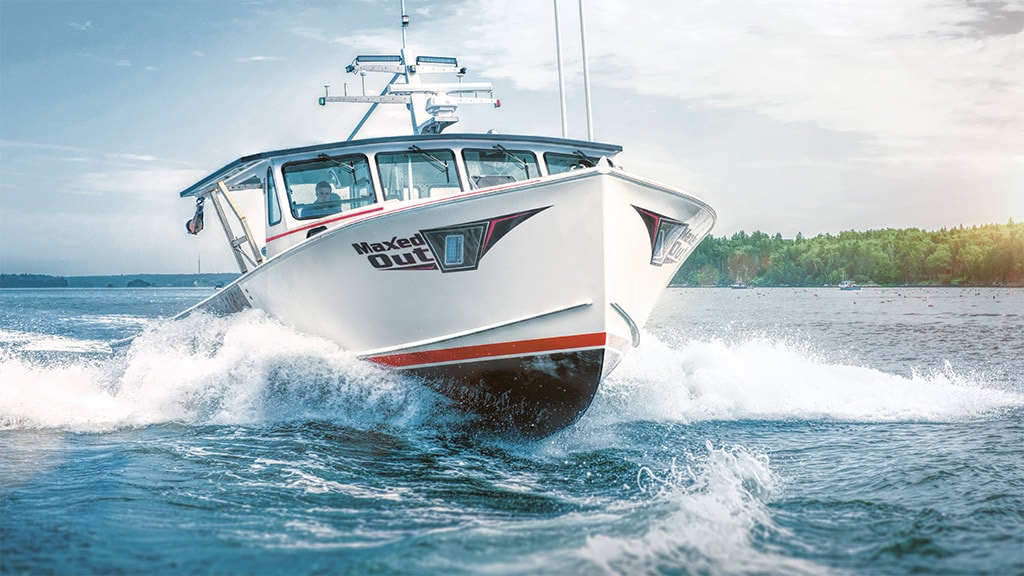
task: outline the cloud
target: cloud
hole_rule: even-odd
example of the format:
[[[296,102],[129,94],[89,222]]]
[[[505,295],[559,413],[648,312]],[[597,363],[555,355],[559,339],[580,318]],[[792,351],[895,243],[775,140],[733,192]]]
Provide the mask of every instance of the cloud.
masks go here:
[[[703,107],[751,110],[779,122],[809,122],[823,129],[859,133],[879,147],[876,152],[941,147],[977,147],[1006,152],[1024,147],[1024,67],[1024,41],[1020,33],[979,35],[979,21],[995,16],[969,3],[926,0],[849,2],[755,1],[719,6],[703,3],[620,2],[600,0],[587,3],[586,16],[592,83],[616,91],[616,99],[630,93],[666,96]],[[497,1],[479,7],[480,16],[467,31],[467,44],[490,77],[513,79],[518,87],[554,91],[554,25],[537,26],[535,12],[512,9],[512,1]],[[573,87],[579,85],[579,28],[575,2],[561,6],[562,48]],[[461,9],[452,18],[464,18]]]
[[[4,139],[0,139],[0,148],[5,148],[15,150],[21,149],[24,150],[39,150],[61,152],[72,152],[76,153],[89,152],[92,151],[81,147],[69,146],[20,141]]]
[[[108,153],[105,157],[112,159],[117,159],[134,161],[145,162],[152,162],[156,160],[155,156],[147,155],[143,155],[127,153]]]
[[[284,59],[279,57],[263,56],[259,55],[255,56],[236,58],[235,61],[240,63],[253,62],[270,62],[281,61]]]
[[[146,201],[175,205],[178,199],[176,194],[166,192],[181,190],[207,174],[204,170],[180,169],[161,167],[144,169],[114,169],[81,173],[76,179],[74,192],[90,195],[119,195],[136,196],[142,194],[150,196]]]
[[[91,20],[83,23],[72,22],[68,24],[76,30],[83,31],[88,30],[92,28],[92,22]]]
[[[126,59],[122,59],[115,62],[114,65],[120,67],[130,67],[131,65],[131,61]]]

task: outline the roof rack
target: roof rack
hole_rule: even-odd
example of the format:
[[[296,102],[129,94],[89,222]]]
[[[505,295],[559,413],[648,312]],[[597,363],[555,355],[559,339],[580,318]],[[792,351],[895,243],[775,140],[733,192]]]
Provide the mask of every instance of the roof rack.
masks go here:
[[[358,55],[345,69],[346,73],[360,75],[362,83],[361,94],[349,94],[347,82],[341,95],[330,95],[330,85],[324,84],[324,95],[317,100],[322,107],[330,102],[369,103],[370,107],[348,138],[352,140],[380,104],[405,104],[410,111],[413,134],[439,134],[446,128],[458,122],[459,118],[455,114],[460,104],[490,104],[500,108],[501,102],[493,96],[492,85],[488,82],[463,83],[462,79],[467,73],[466,67],[460,67],[456,58],[444,56],[417,56],[411,63],[405,49],[405,33],[409,20],[405,14],[403,2],[402,28],[403,32],[403,47],[399,55]],[[366,94],[365,76],[369,73],[391,73],[392,77],[379,94]],[[459,82],[437,83],[424,81],[422,74],[456,74]],[[404,82],[398,83],[399,78],[404,78]]]

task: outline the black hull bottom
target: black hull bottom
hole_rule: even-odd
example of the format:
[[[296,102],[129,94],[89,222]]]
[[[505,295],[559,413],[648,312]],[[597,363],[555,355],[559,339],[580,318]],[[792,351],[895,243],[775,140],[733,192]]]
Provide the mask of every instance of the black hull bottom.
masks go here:
[[[457,402],[460,407],[481,416],[486,426],[498,432],[532,438],[542,438],[555,433],[574,423],[587,409],[595,397],[601,378],[606,351],[602,349],[576,351],[410,368],[405,370],[424,379],[427,385]]]

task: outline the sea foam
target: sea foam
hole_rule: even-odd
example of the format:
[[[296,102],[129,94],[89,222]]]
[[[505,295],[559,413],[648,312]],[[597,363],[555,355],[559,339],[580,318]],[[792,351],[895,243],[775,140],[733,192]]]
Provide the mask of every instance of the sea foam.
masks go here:
[[[603,384],[590,415],[610,422],[640,420],[686,422],[714,420],[777,419],[819,419],[868,422],[914,421],[954,421],[982,416],[1002,409],[1024,405],[1024,395],[991,387],[980,376],[959,374],[947,363],[942,370],[925,373],[893,374],[869,367],[847,364],[824,358],[808,346],[774,336],[754,337],[734,343],[718,339],[685,341],[671,346],[648,334],[640,347],[632,352]]]
[[[0,428],[54,428],[78,432],[160,424],[247,424],[320,418],[360,429],[417,425],[442,409],[445,401],[410,377],[363,362],[329,341],[297,332],[256,310],[221,318],[199,313],[179,321],[154,320],[127,346],[108,353],[106,343],[7,332],[0,353]],[[602,387],[583,425],[636,421],[689,422],[722,419],[827,419],[849,421],[950,421],[981,416],[1003,408],[1024,405],[1022,395],[989,387],[980,379],[956,373],[952,368],[925,374],[895,375],[868,367],[843,364],[821,358],[809,348],[767,336],[729,344],[720,340],[693,340],[670,345],[648,334],[641,348],[632,351]],[[62,350],[58,359],[31,354],[43,350]]]
[[[26,346],[8,348],[0,359],[0,428],[55,428],[73,431],[94,431],[168,423],[191,425],[214,424],[248,424],[309,419],[326,419],[357,428],[412,425],[429,414],[438,398],[414,380],[358,360],[329,341],[296,332],[255,310],[225,318],[196,314],[180,321],[156,320],[128,345],[103,358],[49,361],[33,359],[18,352],[38,348],[39,339],[25,338]]]
[[[616,503],[616,507],[629,509],[616,511],[622,518],[612,532],[588,537],[577,556],[607,573],[657,573],[660,567],[685,565],[692,573],[774,573],[807,574],[820,573],[820,567],[803,560],[787,558],[771,550],[763,541],[782,530],[773,521],[768,506],[783,482],[771,469],[767,455],[740,446],[716,447],[706,442],[706,452],[696,455],[687,453],[675,458],[666,470],[655,470],[647,466],[639,467],[636,483],[642,498]]]

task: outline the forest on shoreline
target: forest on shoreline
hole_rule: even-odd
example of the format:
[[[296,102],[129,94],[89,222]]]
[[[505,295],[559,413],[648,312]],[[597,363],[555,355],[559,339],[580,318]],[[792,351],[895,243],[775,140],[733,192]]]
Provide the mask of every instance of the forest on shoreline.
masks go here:
[[[724,286],[740,281],[752,286],[811,286],[832,285],[848,280],[861,284],[959,286],[1024,286],[1024,223],[1009,223],[925,231],[916,228],[849,231],[806,238],[799,234],[793,239],[784,239],[779,233],[773,236],[757,231],[750,234],[741,231],[729,237],[706,237],[673,278],[672,285],[705,286]]]
[[[676,274],[671,284],[683,286],[727,286],[739,280],[750,286],[814,286],[833,285],[847,279],[859,284],[957,286],[1024,286],[1024,223],[1009,223],[926,231],[914,228],[840,232],[837,236],[828,233],[805,239],[800,233],[793,239],[785,239],[779,234],[737,232],[730,237],[706,237]],[[31,274],[0,274],[0,288],[31,287],[172,287],[225,285],[237,277],[236,273],[217,274],[178,274],[63,277]]]
[[[239,275],[235,273],[204,273],[202,274],[145,274],[89,276],[72,276],[68,277],[37,274],[0,274],[0,288],[136,288],[159,287],[209,287],[222,286],[234,280]]]

